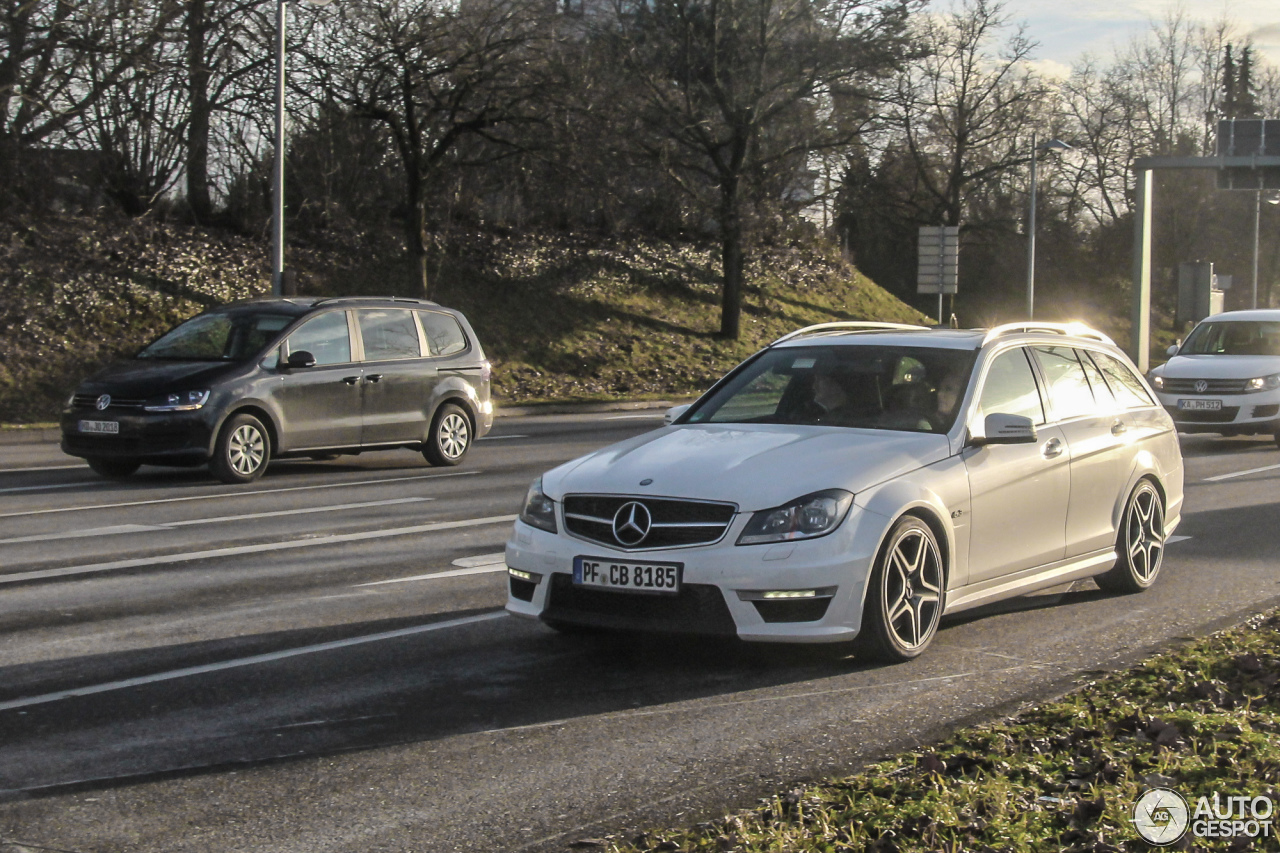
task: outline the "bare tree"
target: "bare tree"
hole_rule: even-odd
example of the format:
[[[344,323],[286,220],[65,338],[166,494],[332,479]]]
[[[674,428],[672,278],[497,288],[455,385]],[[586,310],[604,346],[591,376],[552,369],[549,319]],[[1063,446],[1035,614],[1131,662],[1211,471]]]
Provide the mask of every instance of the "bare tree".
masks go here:
[[[328,96],[356,116],[378,122],[387,129],[403,167],[407,209],[405,233],[408,250],[415,259],[423,295],[429,293],[427,228],[429,224],[428,188],[441,171],[454,166],[488,162],[513,150],[512,126],[537,121],[536,102],[541,93],[536,74],[538,52],[545,34],[535,8],[519,0],[495,0],[458,6],[437,0],[351,0],[338,7],[340,38],[313,59]]]

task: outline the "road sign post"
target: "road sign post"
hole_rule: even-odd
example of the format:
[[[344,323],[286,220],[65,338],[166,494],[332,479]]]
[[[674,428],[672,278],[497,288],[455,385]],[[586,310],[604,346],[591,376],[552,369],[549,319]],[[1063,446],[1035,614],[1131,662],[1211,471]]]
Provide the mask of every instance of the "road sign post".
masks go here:
[[[938,294],[938,322],[943,324],[943,294],[957,294],[958,287],[959,226],[923,226],[919,228],[917,294]]]

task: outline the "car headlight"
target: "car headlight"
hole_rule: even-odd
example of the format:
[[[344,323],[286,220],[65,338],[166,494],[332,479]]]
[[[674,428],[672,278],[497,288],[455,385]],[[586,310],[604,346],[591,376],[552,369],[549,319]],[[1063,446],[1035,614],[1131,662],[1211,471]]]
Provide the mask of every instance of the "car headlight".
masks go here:
[[[1161,392],[1164,388],[1164,380],[1161,375],[1152,373],[1148,377],[1154,389]]]
[[[519,520],[531,526],[553,533],[557,533],[557,526],[555,514],[555,502],[542,492],[542,481],[540,477],[532,483],[526,495],[523,507],[519,515]]]
[[[164,395],[148,400],[143,407],[145,411],[154,412],[170,412],[199,410],[206,403],[210,395],[210,390],[199,390]]]
[[[806,495],[779,507],[755,512],[737,541],[738,546],[781,542],[821,537],[834,531],[845,518],[853,501],[854,495],[844,490],[832,489]]]
[[[1280,388],[1280,374],[1250,379],[1245,384],[1245,390],[1248,392],[1266,391]]]

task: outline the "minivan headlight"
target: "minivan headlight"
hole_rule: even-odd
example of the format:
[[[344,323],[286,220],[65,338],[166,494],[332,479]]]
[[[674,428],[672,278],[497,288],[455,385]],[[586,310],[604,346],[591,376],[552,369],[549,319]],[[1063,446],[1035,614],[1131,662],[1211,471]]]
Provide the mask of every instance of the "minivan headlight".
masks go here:
[[[553,533],[557,533],[557,526],[555,514],[555,502],[544,494],[542,490],[542,479],[538,478],[531,485],[526,495],[523,507],[519,515],[519,520],[531,526]]]
[[[1162,375],[1151,373],[1149,377],[1151,384],[1155,390],[1160,391],[1164,390],[1164,380]]]
[[[145,403],[143,407],[146,412],[170,412],[199,410],[206,403],[210,395],[209,389],[167,394],[152,398]]]
[[[737,540],[737,545],[748,545],[772,543],[821,537],[834,531],[846,517],[854,497],[852,493],[838,489],[831,489],[806,495],[779,507],[755,512]]]
[[[1276,374],[1252,379],[1248,380],[1245,384],[1245,390],[1248,392],[1255,392],[1272,390],[1280,388],[1280,374]]]

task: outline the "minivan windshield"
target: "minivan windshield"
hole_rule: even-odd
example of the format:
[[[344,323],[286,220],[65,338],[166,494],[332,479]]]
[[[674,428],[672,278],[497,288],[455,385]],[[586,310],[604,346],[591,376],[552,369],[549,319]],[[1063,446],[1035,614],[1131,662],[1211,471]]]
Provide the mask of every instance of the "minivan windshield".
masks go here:
[[[199,315],[177,326],[138,353],[137,358],[145,359],[220,361],[241,361],[254,358],[294,319],[287,315],[264,313],[241,312],[237,313],[208,313]]]
[[[1280,356],[1280,321],[1216,321],[1202,323],[1194,329],[1179,349],[1178,355],[1253,355]]]
[[[870,345],[834,345],[830,346],[786,347],[767,351],[747,365],[687,415],[685,423],[772,423],[945,433],[952,427],[976,357],[976,351],[938,348]]]

